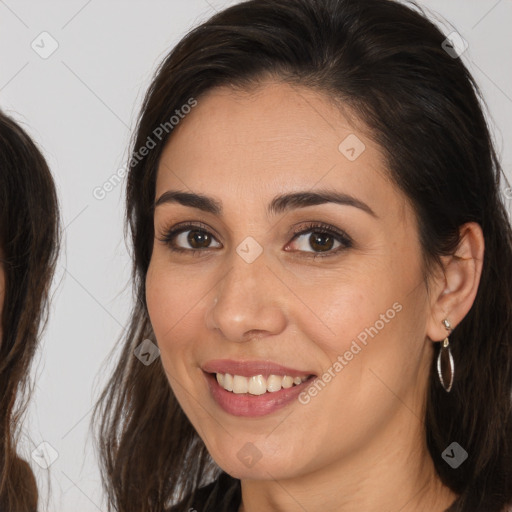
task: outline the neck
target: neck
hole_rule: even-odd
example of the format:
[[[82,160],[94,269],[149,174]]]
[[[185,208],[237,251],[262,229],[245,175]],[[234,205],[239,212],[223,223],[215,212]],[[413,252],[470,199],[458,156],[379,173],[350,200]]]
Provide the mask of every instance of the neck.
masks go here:
[[[300,510],[311,512],[323,512],[328,509],[340,512],[381,512],[385,510],[399,510],[403,512],[444,512],[458,496],[439,480],[425,442],[422,427],[415,416],[403,408],[409,416],[408,428],[404,429],[404,417],[400,418],[363,448],[329,465],[292,478],[261,480],[241,480],[242,504],[238,512],[257,512],[265,509],[274,512],[288,512]]]

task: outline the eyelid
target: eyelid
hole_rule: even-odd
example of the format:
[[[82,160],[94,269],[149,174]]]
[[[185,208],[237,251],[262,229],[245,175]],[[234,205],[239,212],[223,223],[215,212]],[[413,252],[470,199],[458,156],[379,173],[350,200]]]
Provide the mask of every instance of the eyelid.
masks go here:
[[[353,240],[346,232],[331,225],[320,221],[310,221],[300,225],[299,227],[294,228],[291,239],[287,246],[299,237],[305,234],[314,232],[327,234],[342,244],[337,248],[333,250],[323,252],[307,251],[287,251],[290,252],[296,252],[306,254],[306,257],[311,257],[315,258],[320,257],[327,257],[337,255],[338,253],[353,247],[354,243]]]
[[[303,223],[293,229],[292,234],[295,237],[313,231],[324,232],[330,234],[334,234],[340,237],[340,238],[344,238],[347,242],[352,241],[350,236],[342,230],[335,227],[329,224],[319,221],[309,221],[304,223]]]
[[[173,224],[165,226],[161,231],[164,234],[158,239],[161,241],[166,241],[170,236],[174,236],[182,232],[195,229],[199,230],[204,231],[215,236],[215,238],[219,238],[215,231],[211,227],[204,223],[200,221],[185,221],[177,224]]]
[[[308,221],[294,228],[290,234],[291,239],[285,247],[304,234],[316,232],[329,235],[339,241],[341,246],[333,250],[322,252],[294,250],[286,252],[293,252],[305,254],[305,257],[325,257],[334,255],[353,246],[353,240],[347,233],[329,224],[319,221]],[[184,221],[163,230],[163,235],[157,238],[158,240],[170,246],[172,251],[179,252],[196,254],[208,252],[209,247],[202,249],[191,249],[180,247],[171,246],[171,242],[175,237],[184,232],[196,229],[208,233],[219,243],[218,236],[215,231],[206,224],[200,221]]]
[[[202,249],[189,249],[172,245],[173,240],[179,235],[184,232],[196,230],[206,232],[219,243],[218,236],[212,228],[206,224],[200,221],[185,221],[162,229],[162,235],[156,238],[161,242],[167,245],[174,252],[190,253],[200,255],[201,252],[205,252],[210,248]]]

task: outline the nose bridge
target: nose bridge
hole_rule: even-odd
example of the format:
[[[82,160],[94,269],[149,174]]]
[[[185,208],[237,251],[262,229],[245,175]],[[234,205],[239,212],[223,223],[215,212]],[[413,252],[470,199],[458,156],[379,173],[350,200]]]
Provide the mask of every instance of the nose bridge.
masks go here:
[[[212,329],[219,329],[224,337],[233,341],[246,341],[249,336],[275,334],[284,329],[285,321],[285,314],[278,296],[279,288],[275,277],[268,267],[268,262],[263,252],[255,257],[255,247],[252,241],[248,240],[241,243],[231,255],[229,262],[229,270],[221,280],[215,290],[212,302],[207,312],[207,326]]]

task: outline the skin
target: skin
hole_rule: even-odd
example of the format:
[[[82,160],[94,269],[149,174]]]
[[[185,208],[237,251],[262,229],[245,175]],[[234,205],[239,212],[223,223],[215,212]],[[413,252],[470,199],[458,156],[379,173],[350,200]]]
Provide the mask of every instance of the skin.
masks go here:
[[[442,320],[447,317],[455,327],[471,307],[479,282],[484,247],[482,232],[477,224],[463,225],[463,240],[457,255],[443,259],[444,270],[431,277],[429,291],[422,275],[422,256],[415,214],[405,196],[388,178],[381,149],[368,138],[364,125],[347,119],[318,92],[269,81],[246,93],[218,87],[200,99],[197,107],[180,123],[161,156],[156,185],[156,199],[169,189],[213,195],[223,206],[221,216],[177,203],[163,203],[155,209],[155,242],[146,282],[148,308],[165,371],[177,399],[220,467],[242,481],[242,512],[271,511],[443,511],[457,496],[439,482],[424,440],[424,399],[434,344],[447,336]],[[373,325],[397,301],[403,308],[306,406],[296,402],[259,419],[238,417],[224,412],[210,396],[200,366],[211,359],[267,360],[318,375],[327,371],[363,329]],[[351,205],[321,204],[274,215],[267,214],[267,206],[276,194],[323,189],[347,193],[368,204],[375,216]],[[354,245],[336,253],[336,241],[330,256],[313,258],[316,248],[307,241],[315,229],[295,240],[293,229],[318,220],[346,232]],[[208,248],[177,254],[161,239],[171,226],[188,221],[204,223],[213,238]],[[349,134],[355,134],[367,147],[355,161],[349,161],[337,148]],[[237,246],[250,235],[265,249],[250,265],[236,253]],[[262,456],[250,469],[236,455],[246,443],[252,443]],[[184,249],[194,249],[187,241],[188,232],[173,242]]]

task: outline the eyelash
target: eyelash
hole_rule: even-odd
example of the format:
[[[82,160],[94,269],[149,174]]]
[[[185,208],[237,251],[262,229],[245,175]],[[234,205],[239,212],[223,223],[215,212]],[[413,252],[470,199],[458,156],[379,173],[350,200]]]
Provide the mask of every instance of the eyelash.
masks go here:
[[[324,252],[300,251],[292,251],[304,253],[309,257],[314,259],[319,257],[321,258],[333,256],[343,251],[353,247],[353,241],[347,234],[331,225],[320,222],[310,222],[302,225],[293,232],[291,242],[303,235],[309,233],[319,233],[327,235],[333,238],[341,244],[338,248]],[[189,223],[172,228],[169,228],[159,240],[169,246],[170,250],[177,253],[190,253],[194,256],[199,256],[210,248],[200,249],[187,249],[175,246],[172,243],[175,237],[181,233],[193,230],[213,236],[206,225],[201,223]]]

